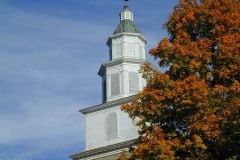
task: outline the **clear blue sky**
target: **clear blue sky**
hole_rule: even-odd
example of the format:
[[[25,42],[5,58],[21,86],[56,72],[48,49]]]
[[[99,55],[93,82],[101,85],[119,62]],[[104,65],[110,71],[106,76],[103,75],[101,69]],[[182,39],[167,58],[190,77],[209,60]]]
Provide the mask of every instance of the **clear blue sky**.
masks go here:
[[[68,156],[84,150],[85,128],[84,116],[77,110],[101,103],[101,80],[97,73],[100,65],[108,60],[108,49],[106,45],[107,38],[112,35],[115,28],[119,22],[119,13],[122,9],[124,4],[124,0],[0,0],[0,129],[0,160],[69,160]],[[178,0],[130,0],[129,6],[134,13],[134,21],[148,41],[147,48],[147,54],[149,49],[156,46],[159,40],[167,35],[166,31],[162,29],[162,25],[167,19],[177,1]],[[151,60],[150,56],[147,57]]]

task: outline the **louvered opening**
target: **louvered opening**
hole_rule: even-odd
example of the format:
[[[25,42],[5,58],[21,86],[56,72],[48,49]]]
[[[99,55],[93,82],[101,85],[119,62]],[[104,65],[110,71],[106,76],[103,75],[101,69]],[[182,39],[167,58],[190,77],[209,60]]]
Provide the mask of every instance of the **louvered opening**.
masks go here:
[[[116,74],[112,74],[111,77],[111,96],[115,96],[120,94],[120,74],[118,73],[114,73]]]
[[[117,113],[113,112],[109,113],[109,114],[107,118],[106,127],[107,134],[105,135],[107,135],[107,139],[110,139],[118,137],[118,122]]]
[[[119,45],[116,45],[116,58],[123,56],[122,55],[122,49],[121,44],[117,44]]]
[[[126,46],[128,46],[127,51],[128,49],[127,56],[133,57],[134,55],[135,50],[134,43],[131,43]]]
[[[134,72],[129,72],[129,93],[135,93],[139,91],[139,77],[138,73]]]
[[[143,56],[144,52],[143,54],[144,48],[140,46],[139,47],[139,58],[142,59],[143,59]]]

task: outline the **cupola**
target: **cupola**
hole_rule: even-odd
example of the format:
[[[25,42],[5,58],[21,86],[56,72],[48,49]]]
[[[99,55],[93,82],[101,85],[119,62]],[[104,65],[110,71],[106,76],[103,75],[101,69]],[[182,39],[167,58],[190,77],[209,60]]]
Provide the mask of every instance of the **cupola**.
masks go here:
[[[128,33],[140,33],[140,31],[133,22],[133,14],[131,10],[129,8],[127,4],[126,4],[123,9],[121,13],[120,14],[120,22],[119,24],[115,30],[113,34],[113,35],[125,32]]]

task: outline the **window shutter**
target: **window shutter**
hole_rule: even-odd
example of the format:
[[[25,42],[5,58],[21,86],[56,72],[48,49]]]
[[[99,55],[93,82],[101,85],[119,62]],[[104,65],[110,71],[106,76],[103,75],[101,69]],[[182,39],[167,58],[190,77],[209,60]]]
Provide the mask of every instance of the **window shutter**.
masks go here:
[[[107,135],[106,133],[107,139],[111,139],[117,137],[118,135],[118,122],[117,113],[113,112],[109,113],[109,114],[107,118],[106,127]]]
[[[129,93],[135,93],[139,91],[139,77],[138,73],[134,72],[129,72]]]
[[[111,77],[111,96],[115,96],[120,94],[120,74],[118,73],[114,73],[116,74],[112,74]]]

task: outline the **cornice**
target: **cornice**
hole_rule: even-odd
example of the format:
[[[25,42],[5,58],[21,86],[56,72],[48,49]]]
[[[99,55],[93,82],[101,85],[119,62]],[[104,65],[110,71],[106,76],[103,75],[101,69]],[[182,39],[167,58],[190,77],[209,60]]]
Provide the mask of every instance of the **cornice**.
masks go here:
[[[145,42],[146,45],[147,41],[147,40],[142,34],[138,33],[133,33],[123,32],[121,33],[115,34],[109,37],[106,43],[109,47],[110,46],[112,42],[112,38],[113,39],[125,36],[134,36],[138,37]]]
[[[121,149],[128,148],[132,146],[137,144],[138,140],[136,139],[128,141],[126,141],[124,142],[111,145],[99,148],[87,151],[76,154],[75,154],[68,156],[74,160],[82,158],[85,158],[93,156],[102,154],[113,151]]]
[[[129,102],[136,96],[134,95],[132,96],[131,96],[123,98],[108,102],[105,102],[105,103],[93,106],[79,110],[80,112],[84,114],[88,114],[94,112],[108,108],[113,106],[120,105],[120,104]]]
[[[147,62],[149,62],[144,59],[139,59],[128,57],[122,57],[124,58],[120,57],[122,58],[117,58],[112,60],[112,61],[107,62],[101,65],[100,69],[99,70],[98,75],[102,76],[105,73],[106,67],[109,67],[124,63],[140,64],[143,64]]]

